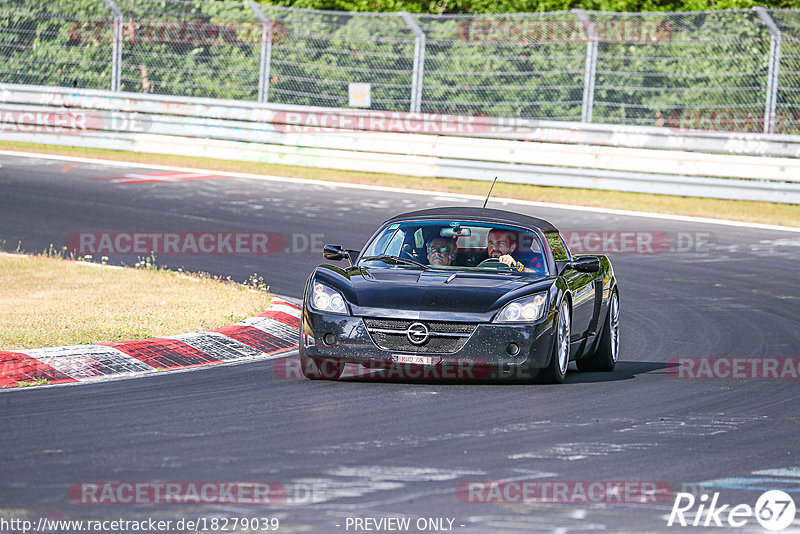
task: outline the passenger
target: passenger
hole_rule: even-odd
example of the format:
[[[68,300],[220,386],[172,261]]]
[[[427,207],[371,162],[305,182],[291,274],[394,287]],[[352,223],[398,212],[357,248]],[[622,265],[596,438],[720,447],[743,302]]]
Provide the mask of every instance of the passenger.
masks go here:
[[[490,258],[495,258],[507,265],[512,269],[521,272],[525,272],[544,273],[544,268],[541,255],[536,253],[530,254],[521,253],[517,250],[518,246],[517,232],[509,230],[497,229],[493,229],[488,233],[487,248],[487,253]]]
[[[454,240],[441,237],[436,237],[426,244],[428,261],[431,266],[450,266],[456,254],[456,245]]]

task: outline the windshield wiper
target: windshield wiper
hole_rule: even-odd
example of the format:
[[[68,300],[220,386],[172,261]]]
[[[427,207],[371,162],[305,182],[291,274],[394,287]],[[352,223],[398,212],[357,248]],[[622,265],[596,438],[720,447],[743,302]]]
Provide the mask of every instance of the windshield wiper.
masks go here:
[[[401,258],[397,256],[391,255],[380,255],[376,256],[368,256],[360,259],[362,261],[377,260],[388,260],[397,263],[416,266],[422,268],[423,270],[427,270],[431,269],[430,267],[421,263],[411,259]]]

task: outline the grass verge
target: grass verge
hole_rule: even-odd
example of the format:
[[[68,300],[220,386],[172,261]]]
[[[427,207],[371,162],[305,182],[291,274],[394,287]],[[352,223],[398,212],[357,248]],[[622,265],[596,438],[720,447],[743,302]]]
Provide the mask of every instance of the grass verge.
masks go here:
[[[498,183],[491,196],[533,201],[703,217],[798,227],[800,223],[800,205],[794,205],[763,202],[726,200],[552,187]],[[389,174],[343,171],[206,158],[139,153],[100,149],[68,147],[15,142],[0,142],[0,149],[153,164],[201,168],[211,170],[270,175],[413,189],[420,189],[485,196],[490,183],[481,181],[434,178],[423,178]]]
[[[0,351],[40,347],[134,340],[212,329],[231,324],[264,311],[272,298],[266,291],[252,289],[230,281],[160,269],[109,268],[41,256],[20,256],[1,254],[0,270],[3,274],[0,291]]]

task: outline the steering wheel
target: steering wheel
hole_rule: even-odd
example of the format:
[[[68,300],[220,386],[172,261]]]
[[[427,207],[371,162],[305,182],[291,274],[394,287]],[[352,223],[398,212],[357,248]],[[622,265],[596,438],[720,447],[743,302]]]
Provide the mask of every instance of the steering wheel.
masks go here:
[[[420,256],[415,249],[411,247],[412,246],[407,243],[401,247],[401,251],[399,257],[406,259],[411,259],[417,261],[421,261]]]
[[[505,268],[506,270],[513,271],[511,267],[506,264],[502,262],[497,258],[492,257],[484,260],[479,263],[476,267],[487,267],[491,266],[496,268],[501,267]]]

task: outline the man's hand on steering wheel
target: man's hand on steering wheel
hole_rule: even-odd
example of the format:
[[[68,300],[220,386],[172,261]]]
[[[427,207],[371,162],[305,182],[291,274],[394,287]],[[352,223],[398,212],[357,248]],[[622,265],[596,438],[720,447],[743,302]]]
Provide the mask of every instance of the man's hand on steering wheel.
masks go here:
[[[484,260],[478,264],[478,268],[493,263],[497,263],[501,264],[509,269],[509,270],[521,272],[524,268],[523,264],[514,260],[512,256],[508,255],[504,255],[499,257],[491,257]]]
[[[498,260],[513,270],[517,271],[522,272],[525,266],[520,262],[516,260],[509,254],[499,256]]]

